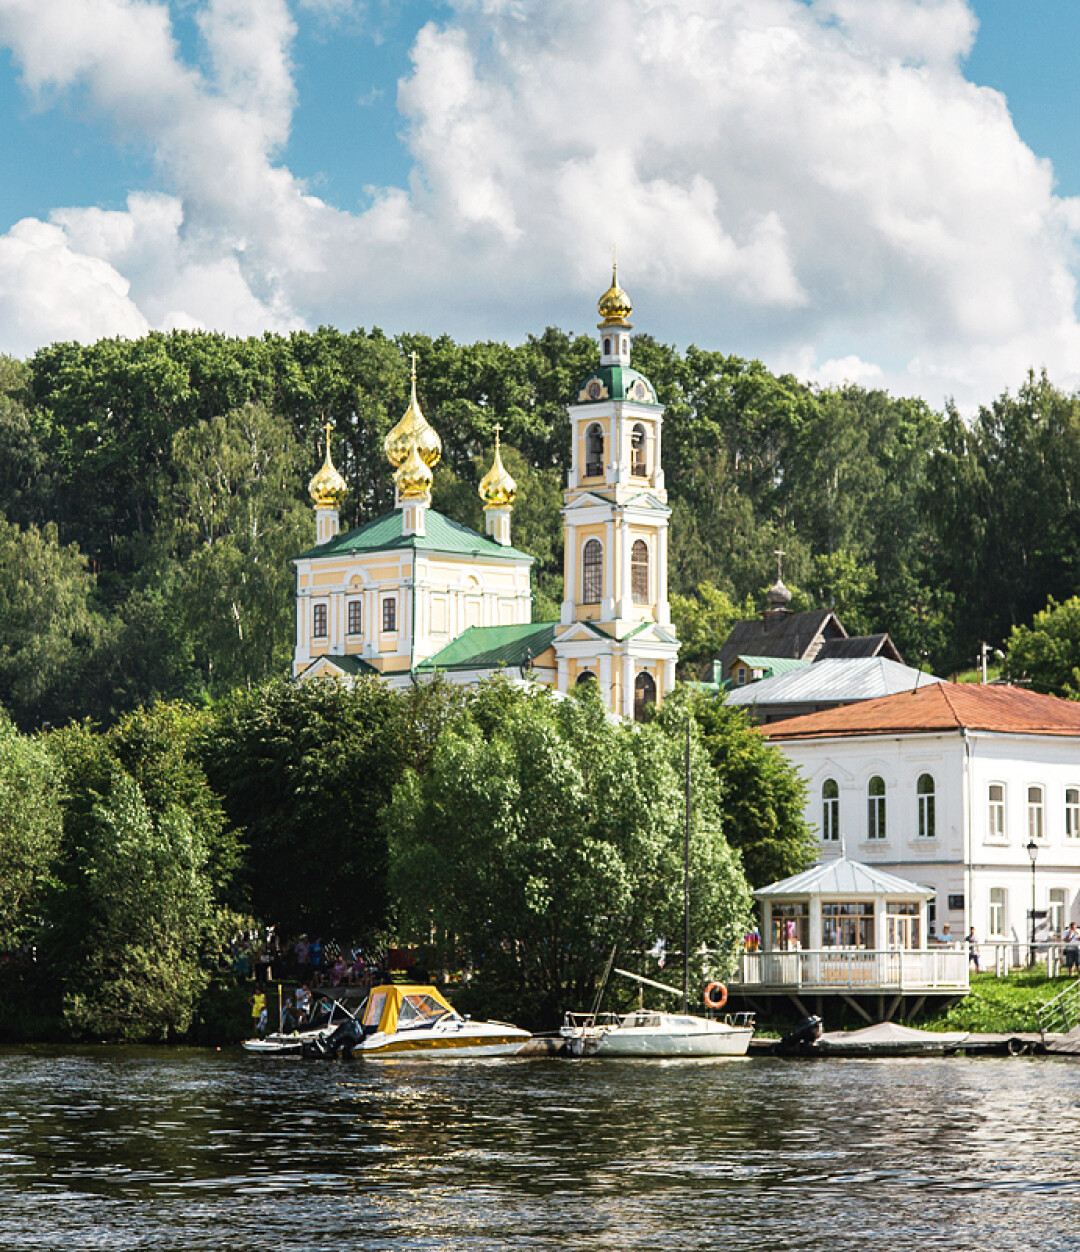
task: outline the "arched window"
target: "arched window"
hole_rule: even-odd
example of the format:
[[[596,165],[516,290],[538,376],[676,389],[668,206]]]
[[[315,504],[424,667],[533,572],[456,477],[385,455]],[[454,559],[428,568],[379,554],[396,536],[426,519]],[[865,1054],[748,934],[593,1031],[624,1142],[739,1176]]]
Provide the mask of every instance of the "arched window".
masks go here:
[[[924,772],[917,781],[918,825],[918,834],[920,838],[934,838],[936,834],[935,803],[935,784],[932,776]]]
[[[837,782],[832,779],[826,779],[822,787],[822,841],[837,841],[839,837],[839,788]]]
[[[656,705],[656,685],[654,680],[648,672],[642,671],[636,676],[634,694],[634,719],[640,721],[644,718],[646,707]]]
[[[632,428],[631,437],[631,474],[643,477],[647,475],[646,443],[646,434],[644,426],[639,423]]]
[[[328,632],[328,617],[327,606],[324,604],[315,604],[313,607],[312,630],[312,636],[316,639],[326,639]]]
[[[585,543],[582,554],[582,604],[599,604],[602,598],[603,584],[603,552],[601,542],[593,537]]]
[[[582,686],[587,683],[591,682],[595,683],[597,678],[594,672],[590,670],[583,670],[578,676],[576,682],[576,686]]]
[[[598,477],[603,475],[604,443],[604,437],[602,427],[595,423],[590,425],[586,433],[586,454],[585,477]]]
[[[610,338],[605,337],[603,343],[603,351],[605,355],[611,355],[611,342],[612,342]]]
[[[641,538],[633,543],[631,553],[631,575],[632,597],[635,604],[649,604],[649,557],[647,544]]]
[[[867,838],[873,840],[886,838],[886,789],[884,779],[879,776],[873,776],[868,783],[868,827]]]

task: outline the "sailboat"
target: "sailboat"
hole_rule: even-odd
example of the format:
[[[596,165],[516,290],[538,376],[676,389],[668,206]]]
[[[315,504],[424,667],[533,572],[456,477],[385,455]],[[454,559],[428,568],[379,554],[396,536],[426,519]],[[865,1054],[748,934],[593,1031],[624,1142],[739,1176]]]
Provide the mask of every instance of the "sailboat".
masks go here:
[[[686,784],[684,853],[684,929],[682,990],[614,966],[614,947],[591,1015],[567,1014],[561,1033],[570,1055],[621,1058],[707,1057],[746,1056],[754,1030],[754,1013],[744,1012],[721,1020],[689,1013],[689,966],[690,944],[689,904],[690,888],[689,851],[690,819],[690,726],[688,718],[685,762]],[[682,1013],[637,1009],[621,1017],[597,1012],[612,969],[616,974],[682,999]],[[706,988],[705,1001],[709,1007],[722,1007],[728,997],[721,984],[715,983]],[[722,993],[717,1000],[713,988]]]

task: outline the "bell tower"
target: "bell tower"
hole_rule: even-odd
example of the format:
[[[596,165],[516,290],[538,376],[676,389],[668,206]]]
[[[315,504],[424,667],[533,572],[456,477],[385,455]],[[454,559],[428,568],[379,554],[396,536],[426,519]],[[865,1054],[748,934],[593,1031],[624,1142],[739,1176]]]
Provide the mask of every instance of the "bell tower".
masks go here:
[[[565,533],[564,597],[555,645],[559,664],[559,687],[564,691],[579,681],[597,680],[613,712],[641,716],[645,706],[660,702],[674,684],[678,643],[671,628],[667,586],[669,517],[661,454],[663,411],[650,380],[631,366],[631,301],[619,284],[614,264],[611,285],[598,302],[600,365],[582,382],[568,411],[572,434],[572,454],[563,510]]]

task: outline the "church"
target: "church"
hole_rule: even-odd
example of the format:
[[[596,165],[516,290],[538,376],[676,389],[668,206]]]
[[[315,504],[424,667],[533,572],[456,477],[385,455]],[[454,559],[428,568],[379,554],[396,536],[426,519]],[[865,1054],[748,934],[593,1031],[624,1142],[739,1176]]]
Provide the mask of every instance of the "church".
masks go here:
[[[299,682],[318,677],[351,681],[362,675],[379,675],[398,686],[442,672],[449,680],[472,684],[497,673],[547,685],[565,693],[576,684],[595,680],[610,712],[637,719],[673,689],[679,644],[671,624],[667,588],[669,510],[662,466],[663,409],[649,380],[631,366],[631,304],[613,269],[611,286],[598,301],[600,364],[579,386],[567,410],[572,433],[572,455],[564,498],[564,596],[558,621],[532,622],[531,557],[511,544],[515,484],[501,460],[498,427],[492,467],[480,483],[486,534],[479,534],[431,508],[432,472],[441,455],[441,440],[418,405],[414,357],[410,405],[383,443],[396,488],[395,510],[351,531],[339,531],[339,510],[347,485],[332,461],[328,427],[324,462],[309,484],[316,520],[316,545],[293,559],[296,577],[296,641],[292,673]]]

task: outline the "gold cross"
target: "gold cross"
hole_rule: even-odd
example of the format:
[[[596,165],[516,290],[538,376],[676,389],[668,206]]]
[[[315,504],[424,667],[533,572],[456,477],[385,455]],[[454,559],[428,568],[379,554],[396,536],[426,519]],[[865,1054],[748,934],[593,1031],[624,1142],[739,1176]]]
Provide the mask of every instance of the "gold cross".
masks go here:
[[[330,442],[330,435],[334,427],[331,421],[327,420],[324,427],[325,433],[325,451],[327,456],[329,456]]]

